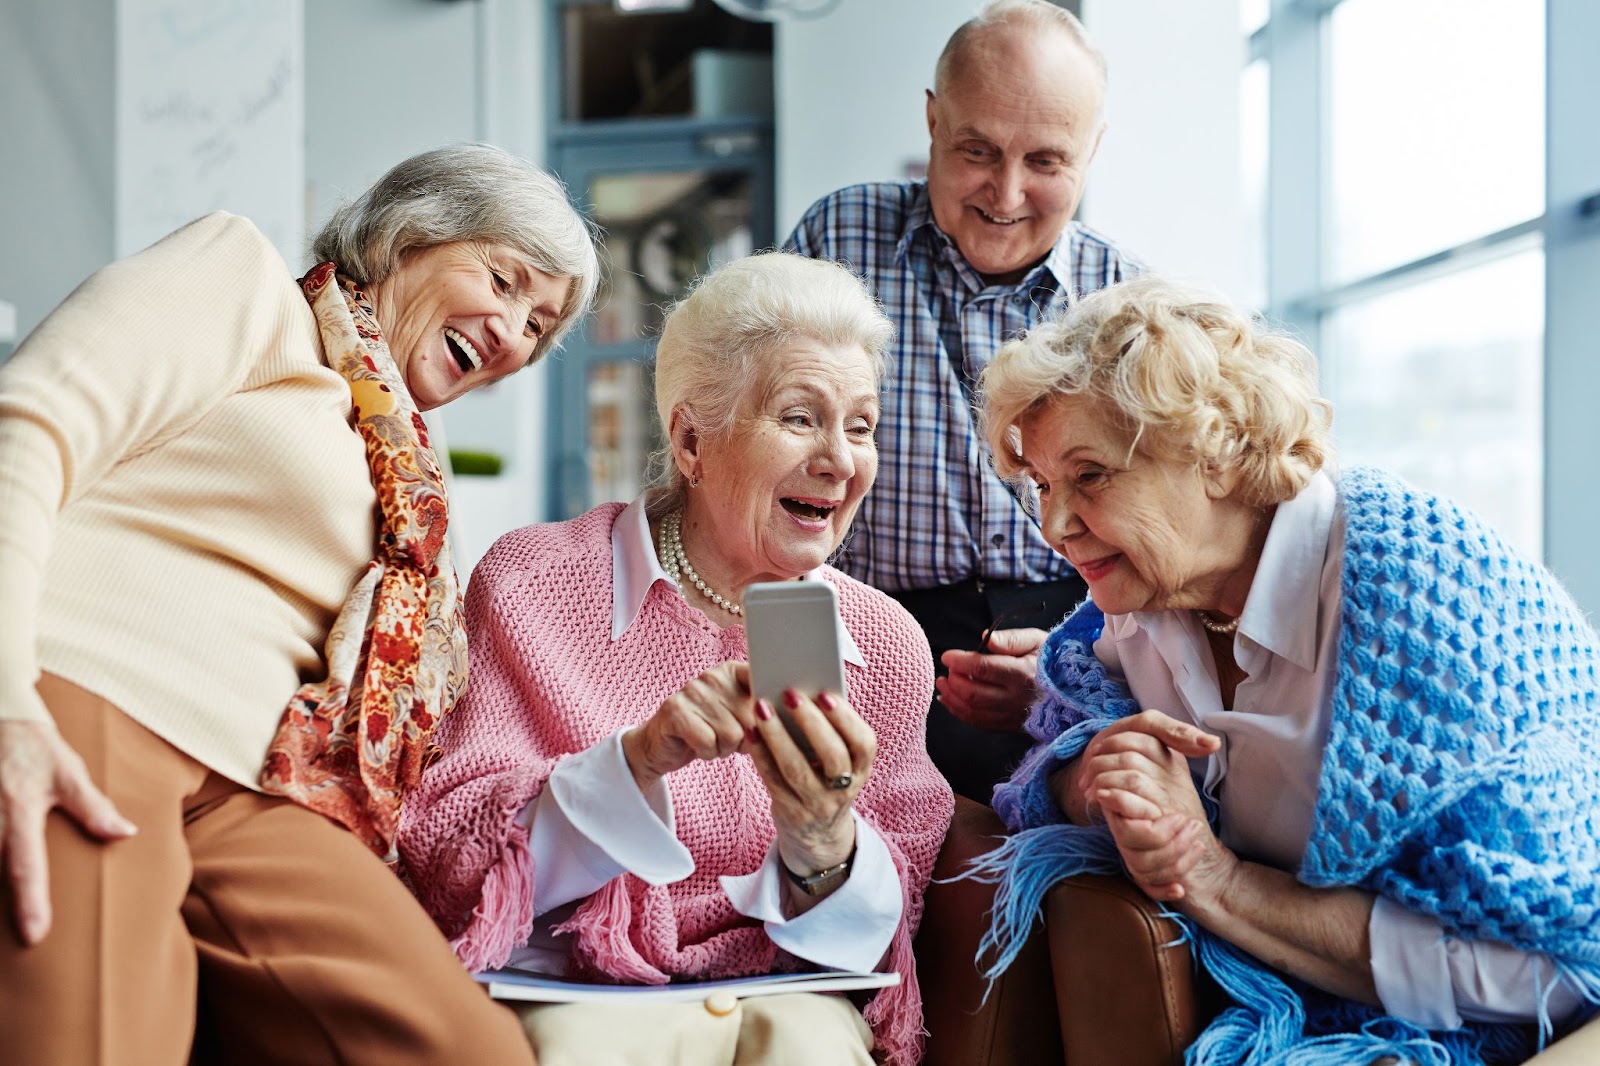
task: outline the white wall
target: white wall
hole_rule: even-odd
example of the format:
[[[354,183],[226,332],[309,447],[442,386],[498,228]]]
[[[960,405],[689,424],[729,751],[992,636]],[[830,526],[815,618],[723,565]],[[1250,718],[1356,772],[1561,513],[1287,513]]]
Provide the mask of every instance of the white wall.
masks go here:
[[[1238,82],[1244,59],[1237,0],[1082,0],[1081,15],[1110,62],[1109,130],[1091,172],[1081,215],[1156,269],[1194,278],[1242,298]],[[925,164],[928,146],[922,94],[931,84],[935,60],[949,34],[980,7],[978,0],[844,0],[825,18],[780,24],[775,38],[777,205],[777,232],[784,236],[815,199],[845,184],[902,177],[908,163]]]
[[[417,152],[451,142],[486,140],[537,162],[543,155],[542,50],[543,4],[516,0],[481,0],[475,3],[441,3],[436,0],[339,0],[331,3],[310,3],[306,10],[306,87],[307,212],[312,233],[344,198],[361,193],[391,165]]]
[[[1244,229],[1241,204],[1239,83],[1245,57],[1237,0],[1164,0],[1131,4],[1125,0],[1083,0],[1082,18],[1108,59],[1110,85],[1107,104],[1108,130],[1092,170],[1081,213],[1084,221],[1109,235],[1153,269],[1202,282],[1240,300],[1248,300],[1240,244]]]
[[[476,66],[478,4],[450,4],[420,0],[338,0],[332,3],[309,3],[306,12],[306,118],[308,234],[314,232],[342,200],[359,194],[390,166],[416,152],[450,142],[478,138]]]
[[[0,298],[17,306],[17,336],[24,336],[82,280],[113,257],[115,184],[115,0],[80,0],[71,4],[0,3],[0,157],[6,161],[0,168]]]
[[[923,93],[932,86],[935,62],[950,34],[979,8],[978,0],[842,0],[825,18],[779,23],[775,31],[776,231],[781,241],[815,200],[846,184],[905,177],[907,164],[926,166],[928,150]]]
[[[518,0],[449,4],[428,0],[73,0],[67,3],[0,2],[0,170],[0,299],[16,305],[18,333],[24,335],[92,271],[186,219],[220,207],[253,217],[273,236],[293,269],[306,266],[306,238],[346,195],[356,194],[392,164],[422,149],[452,141],[489,140],[536,161],[542,154],[544,4]],[[443,420],[450,444],[495,451],[507,459],[507,473],[495,482],[463,482],[453,522],[464,570],[500,531],[537,519],[543,492],[543,371],[538,368],[452,404]],[[259,21],[253,32],[232,32],[251,20]]]
[[[223,209],[249,217],[288,261],[295,262],[303,241],[303,0],[120,0],[116,4],[116,147],[115,254],[119,257],[136,253],[199,216]]]
[[[84,278],[116,256],[136,251],[182,222],[219,208],[262,218],[266,230],[291,258],[299,241],[298,193],[302,145],[299,124],[300,0],[220,4],[214,0],[81,0],[72,4],[10,3],[0,5],[0,181],[0,298],[17,305],[18,333],[25,335]],[[228,61],[230,48],[247,50],[246,61]]]

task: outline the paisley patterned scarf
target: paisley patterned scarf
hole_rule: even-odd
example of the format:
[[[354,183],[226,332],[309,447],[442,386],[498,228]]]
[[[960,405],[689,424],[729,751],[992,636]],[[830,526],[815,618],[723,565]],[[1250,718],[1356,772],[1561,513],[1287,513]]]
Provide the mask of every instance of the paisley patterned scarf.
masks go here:
[[[466,681],[467,643],[458,614],[458,582],[446,542],[447,508],[443,480],[422,419],[400,377],[365,295],[331,263],[320,264],[300,281],[314,312],[328,364],[347,378],[379,505],[378,554],[352,589],[326,640],[327,679],[304,684],[287,706],[259,778],[262,790],[289,798],[346,826],[378,855],[393,864],[401,801],[431,759],[430,734],[459,696]]]

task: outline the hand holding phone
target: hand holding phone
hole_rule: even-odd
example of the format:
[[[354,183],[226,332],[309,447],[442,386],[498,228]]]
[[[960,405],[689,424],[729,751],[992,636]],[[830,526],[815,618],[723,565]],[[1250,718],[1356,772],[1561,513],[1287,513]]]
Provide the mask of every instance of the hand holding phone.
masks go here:
[[[856,797],[868,783],[876,753],[876,739],[870,727],[848,703],[840,644],[840,626],[836,592],[826,581],[764,583],[747,587],[743,597],[748,637],[751,692],[776,712],[777,723],[757,707],[757,730],[764,738],[748,750],[772,796],[772,813],[782,862],[807,899],[818,897],[818,879],[843,878],[856,842],[851,811]]]

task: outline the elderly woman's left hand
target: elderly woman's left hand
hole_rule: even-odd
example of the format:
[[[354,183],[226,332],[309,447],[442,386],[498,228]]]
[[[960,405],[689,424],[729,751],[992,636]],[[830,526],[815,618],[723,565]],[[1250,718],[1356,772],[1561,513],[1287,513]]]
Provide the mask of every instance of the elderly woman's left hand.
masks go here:
[[[1085,783],[1084,795],[1103,815],[1133,881],[1154,900],[1173,901],[1222,891],[1238,860],[1213,834],[1185,757],[1145,733],[1134,729],[1105,746],[1092,746],[1078,772]],[[1160,752],[1152,756],[1151,746]]]
[[[1215,835],[1204,818],[1172,812],[1153,819],[1125,816],[1119,803],[1125,794],[1102,798],[1102,809],[1132,881],[1152,899],[1167,902],[1213,900],[1220,898],[1237,869],[1239,860]]]
[[[774,709],[764,701],[758,701],[756,731],[761,741],[748,748],[770,794],[780,856],[789,869],[804,876],[838,865],[849,858],[855,846],[855,829],[851,811],[854,799],[867,782],[876,753],[876,734],[841,696],[825,692],[812,699],[792,690],[784,694],[789,719],[810,745],[815,759],[808,757]]]

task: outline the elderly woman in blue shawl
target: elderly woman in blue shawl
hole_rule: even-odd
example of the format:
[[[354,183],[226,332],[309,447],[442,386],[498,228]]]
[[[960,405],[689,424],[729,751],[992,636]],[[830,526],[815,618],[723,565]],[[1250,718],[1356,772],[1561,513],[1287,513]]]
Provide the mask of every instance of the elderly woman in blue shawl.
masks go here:
[[[1307,349],[1221,302],[1147,277],[1104,290],[1000,352],[981,381],[987,433],[999,469],[1036,487],[1042,531],[1087,581],[1091,596],[1045,643],[1030,729],[1038,743],[993,804],[1016,834],[981,867],[1002,884],[990,941],[1000,971],[1013,958],[1049,885],[1073,873],[1122,871],[1189,930],[1201,962],[1233,1001],[1188,1053],[1196,1063],[1368,1063],[1385,1054],[1421,1064],[1519,1062],[1546,1039],[1593,1014],[1600,984],[1600,640],[1557,582],[1469,512],[1374,469],[1333,470],[1327,439],[1331,407],[1315,393],[1315,363]]]

